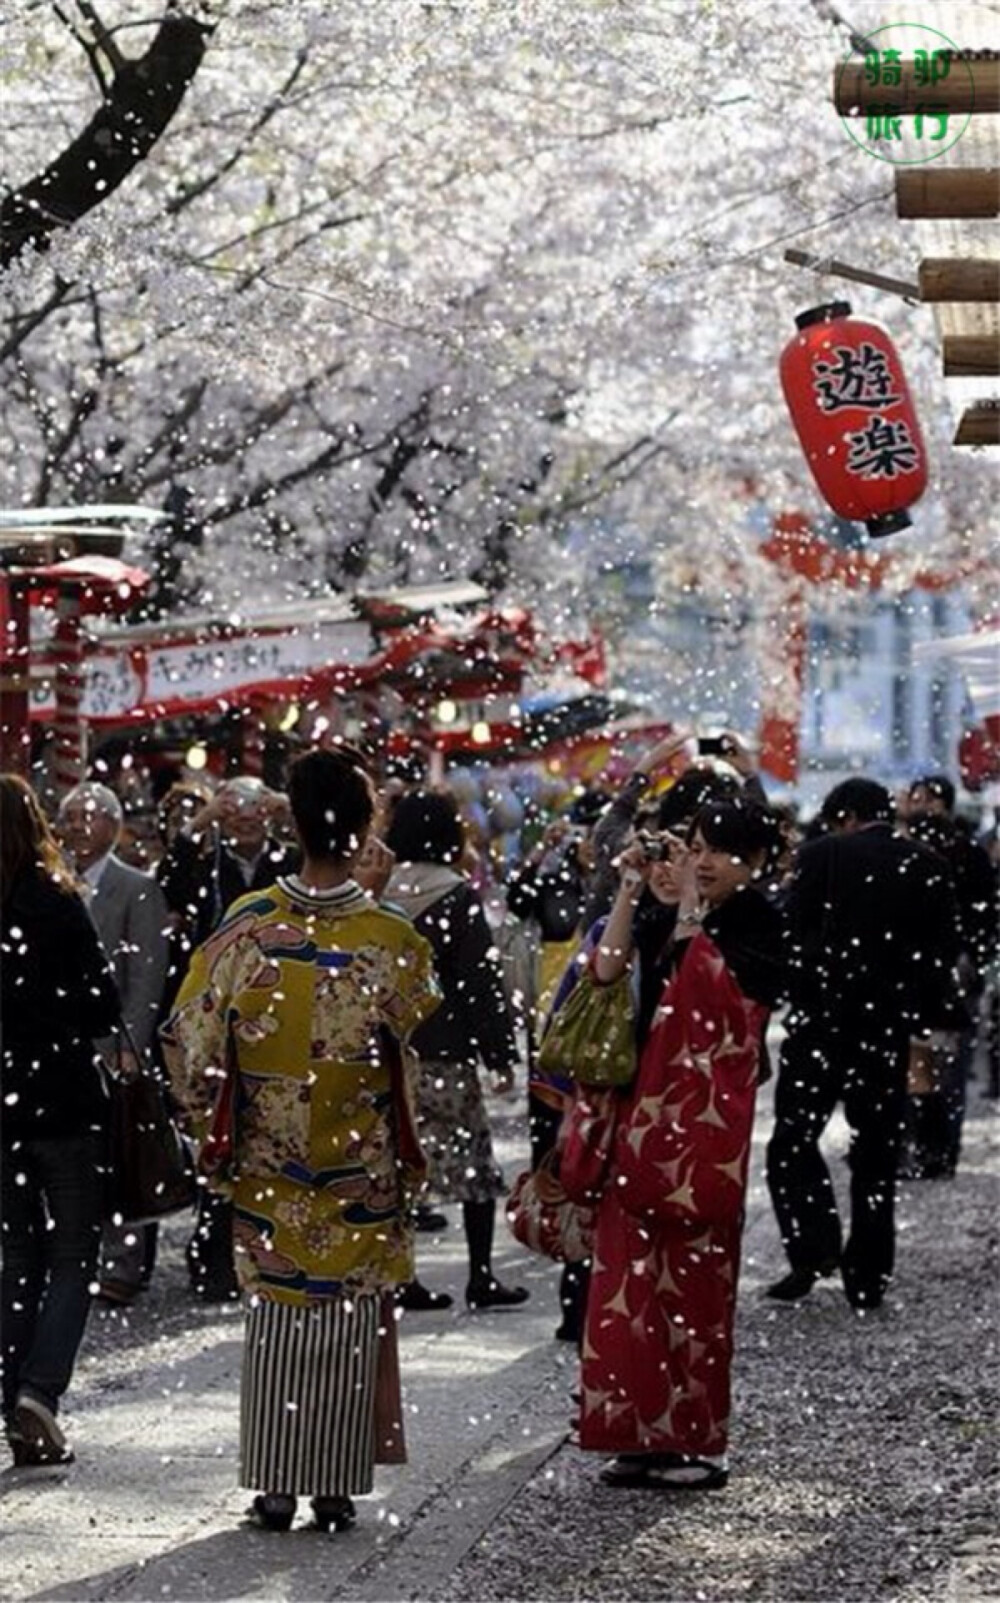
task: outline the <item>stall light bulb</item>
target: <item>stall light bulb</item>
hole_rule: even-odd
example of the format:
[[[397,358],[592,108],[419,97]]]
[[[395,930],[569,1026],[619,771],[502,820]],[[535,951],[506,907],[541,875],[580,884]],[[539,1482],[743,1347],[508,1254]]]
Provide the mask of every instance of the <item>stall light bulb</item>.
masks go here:
[[[293,702],[288,705],[279,722],[279,730],[283,733],[288,733],[295,727],[299,720],[301,714],[301,710],[298,704]]]
[[[437,709],[437,718],[440,723],[446,725],[453,725],[458,719],[458,708],[454,700],[446,699],[439,702]]]
[[[489,744],[491,738],[490,727],[488,723],[481,721],[475,723],[472,728],[471,737],[474,744],[481,745],[485,745]]]
[[[205,769],[208,761],[208,750],[204,745],[196,744],[188,748],[185,755],[185,763],[188,768],[197,772]]]

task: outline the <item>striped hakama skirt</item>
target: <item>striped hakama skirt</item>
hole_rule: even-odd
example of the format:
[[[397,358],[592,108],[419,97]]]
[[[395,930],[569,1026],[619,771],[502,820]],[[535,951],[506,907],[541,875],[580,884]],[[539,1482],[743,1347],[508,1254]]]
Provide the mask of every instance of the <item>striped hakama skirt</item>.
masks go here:
[[[248,1312],[241,1386],[240,1485],[267,1492],[328,1497],[361,1495],[373,1487],[376,1440],[375,1415],[381,1300],[376,1294],[298,1306],[257,1299]]]

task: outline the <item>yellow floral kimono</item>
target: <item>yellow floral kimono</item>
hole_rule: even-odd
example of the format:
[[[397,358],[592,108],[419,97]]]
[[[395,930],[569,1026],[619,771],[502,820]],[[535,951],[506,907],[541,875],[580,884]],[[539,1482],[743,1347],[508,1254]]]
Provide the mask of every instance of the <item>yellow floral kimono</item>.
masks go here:
[[[353,882],[329,891],[316,891],[292,877],[236,901],[217,931],[196,952],[162,1037],[175,1093],[196,1123],[207,1121],[226,1064],[236,1064],[235,1148],[231,1187],[237,1270],[243,1289],[269,1300],[300,1305],[330,1298],[376,1292],[413,1277],[412,1240],[397,1167],[392,1080],[379,1035],[386,1028],[401,1042],[440,1002],[429,946],[405,918],[375,906]]]

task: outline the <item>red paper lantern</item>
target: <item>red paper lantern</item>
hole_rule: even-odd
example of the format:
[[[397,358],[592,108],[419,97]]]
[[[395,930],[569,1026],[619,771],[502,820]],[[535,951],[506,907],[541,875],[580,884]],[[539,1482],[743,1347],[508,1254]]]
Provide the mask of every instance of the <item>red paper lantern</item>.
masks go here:
[[[884,536],[908,527],[911,521],[905,510],[920,498],[927,484],[926,450],[898,354],[886,330],[879,324],[852,317],[848,302],[836,302],[811,309],[795,318],[798,331],[782,353],[780,369],[783,390],[798,436],[820,491],[834,512],[845,518],[864,522],[871,536]]]
[[[958,749],[959,769],[965,788],[974,793],[980,791],[987,785],[1000,779],[1000,733],[995,720],[992,734],[987,724],[967,731],[962,735]]]

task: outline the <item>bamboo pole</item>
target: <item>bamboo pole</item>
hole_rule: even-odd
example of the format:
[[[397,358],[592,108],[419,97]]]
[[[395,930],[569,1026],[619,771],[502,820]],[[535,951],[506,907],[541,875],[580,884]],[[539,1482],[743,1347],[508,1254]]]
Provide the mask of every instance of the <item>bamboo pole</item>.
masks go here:
[[[949,113],[995,114],[1000,111],[1000,60],[950,57],[947,75],[932,83],[922,82],[924,62],[900,61],[900,83],[870,82],[865,61],[850,60],[835,68],[833,94],[836,110],[843,116],[865,116],[870,111],[886,109],[905,115],[933,109]]]
[[[920,299],[925,302],[957,301],[986,302],[1000,302],[1000,261],[977,258],[928,258],[921,262],[919,268]]]
[[[954,444],[966,446],[1000,446],[1000,399],[974,403],[967,408],[963,414],[954,438]]]
[[[988,377],[1000,375],[1000,340],[996,336],[964,335],[945,335],[943,342],[943,371],[945,377]]]
[[[899,168],[895,174],[895,190],[897,213],[901,219],[940,218],[990,218],[1000,216],[1000,169],[982,168],[930,170],[923,168]]]
[[[871,272],[831,258],[824,258],[793,248],[787,248],[783,259],[791,264],[810,269],[821,274],[826,274],[886,291],[904,298],[915,300],[921,298],[918,283]]]

